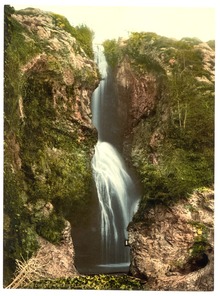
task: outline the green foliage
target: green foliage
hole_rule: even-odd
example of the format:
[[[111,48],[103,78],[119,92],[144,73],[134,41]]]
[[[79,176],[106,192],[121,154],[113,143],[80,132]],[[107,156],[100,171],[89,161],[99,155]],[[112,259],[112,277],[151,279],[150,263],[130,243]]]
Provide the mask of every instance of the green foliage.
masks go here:
[[[101,275],[89,276],[82,276],[71,278],[62,278],[54,280],[43,280],[34,282],[26,288],[41,289],[68,289],[91,290],[142,290],[143,286],[140,280],[126,275],[117,276],[111,275],[105,275],[99,274]]]
[[[15,11],[6,5],[5,8],[5,19],[4,23],[5,37],[5,45],[4,68],[4,99],[5,129],[9,129],[17,133],[20,128],[19,107],[19,98],[21,95],[23,87],[25,82],[21,72],[22,65],[26,64],[30,59],[41,51],[41,46],[39,41],[35,35],[33,35],[29,32],[23,27],[15,20],[11,17],[11,13]],[[29,34],[32,37],[26,40],[25,36]],[[29,39],[35,40],[37,42],[28,41]]]
[[[190,223],[196,230],[196,234],[194,242],[192,246],[190,247],[189,252],[189,258],[188,262],[191,266],[192,271],[196,270],[203,267],[208,263],[208,259],[207,252],[209,252],[212,248],[208,242],[208,236],[209,230],[207,226],[202,223],[198,223],[198,222],[193,221]]]
[[[191,45],[197,45],[203,42],[199,39],[195,37],[196,38],[183,37],[185,38],[183,38],[179,41],[184,42],[185,42]]]
[[[112,40],[105,40],[103,43],[104,51],[106,58],[108,64],[113,68],[117,65],[120,59],[120,48],[116,40],[114,39]]]
[[[145,211],[156,204],[160,203],[170,205],[180,199],[188,196],[188,194],[192,193],[194,189],[203,186],[212,186],[213,182],[213,150],[202,150],[203,152],[191,151],[183,148],[177,148],[174,141],[171,145],[166,143],[157,151],[161,154],[159,165],[152,164],[149,160],[149,152],[139,151],[139,154],[133,155],[133,163],[139,174],[143,189],[144,194],[140,202],[138,214],[135,217],[136,220],[142,219]],[[205,156],[203,151],[206,151]]]
[[[36,226],[36,231],[38,234],[52,243],[53,243],[57,244],[61,242],[62,236],[62,231],[64,228],[65,224],[65,220],[61,217],[58,216],[54,213],[53,213],[48,216],[50,217],[45,217],[38,222]]]
[[[134,32],[136,33],[131,33],[131,37],[126,41],[124,41],[124,45],[120,44],[121,40],[117,41],[115,39],[111,40],[107,40],[103,42],[104,50],[107,62],[114,69],[125,56],[130,57],[130,61],[134,68],[138,73],[142,73],[147,70],[157,73],[159,72],[163,73],[164,72],[162,64],[161,64],[157,53],[152,45],[152,44],[157,36],[155,33],[138,33]]]
[[[193,245],[190,249],[190,258],[191,260],[197,258],[198,258],[207,251],[207,250],[210,246],[209,245],[206,241],[195,241]]]
[[[4,49],[5,51],[10,41],[11,37],[11,18],[10,18],[11,16],[14,12],[15,11],[14,8],[9,5],[5,5],[4,8]]]
[[[215,50],[215,40],[210,40],[207,42],[210,47],[214,50]]]
[[[24,94],[24,111],[27,117],[23,129],[23,143],[21,146],[21,152],[23,163],[23,171],[28,185],[28,194],[30,202],[34,202],[41,198],[54,204],[58,214],[63,215],[67,218],[74,213],[74,209],[79,207],[84,208],[88,205],[88,200],[92,179],[92,174],[90,166],[90,159],[88,155],[92,142],[88,139],[91,137],[90,133],[81,145],[78,141],[80,131],[81,134],[82,132],[78,123],[72,124],[69,132],[65,124],[61,120],[55,124],[52,123],[56,118],[51,99],[51,91],[49,85],[35,79],[29,78],[26,83],[26,88]],[[36,139],[30,140],[34,133]],[[65,116],[68,116],[68,112],[65,112]],[[47,238],[51,241],[51,235]],[[44,233],[49,233],[45,230]]]
[[[138,32],[133,32],[127,42],[127,44],[124,50],[125,54],[129,55],[133,62],[135,68],[138,73],[143,74],[147,71],[147,72],[151,72],[158,76],[165,76],[165,70],[164,63],[161,58],[161,55],[166,48],[170,48],[173,42],[171,39],[161,36],[157,35],[156,33],[146,32],[136,33]]]
[[[189,181],[192,182],[188,170],[184,171],[184,168],[187,168],[183,160],[177,159],[172,155],[170,161],[173,163],[164,162],[164,164],[154,165],[148,162],[147,157],[143,157],[144,153],[143,152],[133,158],[133,163],[138,171],[143,190],[144,193],[139,205],[139,210],[133,219],[136,221],[142,220],[145,212],[155,205],[161,203],[161,204],[170,206],[176,201],[180,198],[185,197],[187,192],[191,191],[194,187],[195,184],[189,184]]]
[[[13,172],[9,166],[9,160],[7,154],[5,159],[4,178],[4,276],[5,274],[4,281],[7,282],[12,276],[12,272],[15,267],[15,259],[30,258],[33,253],[37,250],[38,246],[36,233],[33,225],[30,224],[30,216],[27,210],[24,206],[26,200],[23,193],[24,187],[23,189],[22,175],[17,175]]]
[[[7,28],[7,33],[8,37],[7,37],[10,41],[10,45],[7,49],[7,53],[8,57],[13,58],[14,62],[20,63],[22,65],[26,63],[30,58],[34,56],[38,53],[40,52],[41,48],[39,40],[37,36],[32,34],[25,28],[12,18],[8,16],[7,18],[6,16],[5,28]],[[27,40],[26,41],[25,35],[31,35],[32,38],[39,42],[34,42]],[[23,44],[23,46],[22,47],[19,45]]]
[[[21,179],[18,179],[18,177],[6,167],[5,169],[4,188],[4,212],[9,222],[4,224],[5,236],[4,242],[9,258],[13,258],[30,257],[37,248],[36,235],[33,231],[33,227],[29,225],[29,221],[30,217],[27,210],[24,206],[24,199],[22,195],[22,188]]]
[[[211,186],[213,183],[214,149],[214,85],[202,83],[197,81],[196,76],[207,76],[209,79],[209,74],[203,69],[203,65],[201,52],[194,50],[179,50],[176,56],[176,66],[173,70],[173,75],[170,77],[168,85],[168,96],[170,111],[169,124],[166,130],[166,139],[165,144],[161,151],[173,151],[163,156],[168,171],[172,171],[172,168],[177,168],[175,175],[178,180],[185,180],[188,185],[188,193],[194,188],[202,186]]]
[[[94,32],[87,26],[83,24],[75,27],[73,28],[75,29],[74,36],[80,44],[89,58],[93,59],[94,58],[94,54],[92,45],[94,36]]]
[[[21,94],[24,81],[20,71],[21,66],[32,56],[40,49],[25,41],[24,33],[25,31],[11,16],[15,9],[5,5],[5,21],[4,23],[5,35],[4,84],[4,131],[5,135],[4,172],[4,256],[4,272],[10,278],[15,265],[15,258],[20,259],[30,257],[36,250],[38,246],[36,234],[34,226],[30,225],[30,216],[24,205],[26,201],[25,188],[22,172],[17,173],[16,168],[19,162],[19,156],[16,150],[21,137],[21,123],[19,111],[19,98]]]
[[[71,26],[69,22],[64,16],[58,14],[52,13],[51,14],[52,18],[53,17],[54,24],[61,29],[65,30],[66,31],[76,38],[76,40],[78,43],[83,49],[89,58],[93,59],[94,58],[94,54],[92,46],[93,39],[94,37],[94,33],[88,26],[83,24],[75,27]],[[75,49],[79,50],[81,49],[77,48]]]

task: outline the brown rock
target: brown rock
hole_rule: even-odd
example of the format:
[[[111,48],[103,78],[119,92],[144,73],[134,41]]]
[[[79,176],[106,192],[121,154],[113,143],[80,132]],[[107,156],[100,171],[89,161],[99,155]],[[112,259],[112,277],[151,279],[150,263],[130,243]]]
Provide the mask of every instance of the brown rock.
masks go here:
[[[119,111],[122,118],[124,122],[126,129],[130,130],[132,126],[135,126],[140,119],[149,115],[152,111],[154,109],[158,94],[156,78],[154,75],[149,73],[141,76],[137,75],[131,67],[130,63],[125,59],[120,65],[117,70],[116,76],[118,87],[119,94],[120,98],[119,105]]]
[[[35,257],[38,258],[38,262],[42,261],[40,265],[44,267],[42,272],[45,278],[53,278],[68,277],[72,277],[78,275],[78,273],[74,265],[74,257],[75,253],[74,251],[73,244],[71,236],[71,228],[70,223],[66,220],[66,226],[63,232],[63,239],[60,245],[55,245],[51,243],[40,237],[39,236],[39,241],[40,247]]]
[[[51,99],[58,115],[66,116],[70,121],[74,120],[87,127],[92,129],[90,102],[92,94],[99,81],[95,62],[88,58],[85,54],[82,48],[81,49],[72,35],[54,23],[53,14],[36,9],[28,8],[15,14],[11,16],[31,33],[30,35],[23,33],[28,43],[36,44],[36,40],[31,37],[37,35],[43,44],[43,50],[41,47],[41,52],[30,58],[26,64],[22,66],[21,72],[23,76],[30,77],[37,77],[42,83],[46,82],[49,90],[51,87],[53,96]],[[20,107],[20,114],[25,122],[25,114]],[[19,101],[22,102],[22,96]],[[90,81],[89,86],[87,81]],[[90,80],[92,76],[93,81]],[[77,47],[77,51],[74,49]]]
[[[131,265],[130,270],[133,275],[146,278],[151,290],[171,290],[175,291],[179,290],[190,291],[212,291],[214,287],[214,282],[213,278],[214,270],[214,241],[213,237],[214,233],[213,224],[213,202],[214,194],[212,190],[201,192],[195,192],[188,200],[182,200],[171,208],[166,207],[162,205],[157,205],[145,214],[145,222],[131,224],[129,228],[129,242],[131,249]],[[199,213],[198,214],[195,220],[195,213]]]

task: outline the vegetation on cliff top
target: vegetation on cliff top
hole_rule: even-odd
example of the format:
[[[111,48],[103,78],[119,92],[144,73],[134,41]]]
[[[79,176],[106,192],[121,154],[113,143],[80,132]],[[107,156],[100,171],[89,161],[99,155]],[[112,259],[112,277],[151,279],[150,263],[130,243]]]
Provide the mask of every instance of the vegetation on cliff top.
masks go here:
[[[94,58],[94,54],[92,44],[94,36],[94,32],[86,25],[84,24],[73,27],[69,22],[68,19],[61,15],[54,13],[50,12],[52,13],[47,13],[52,17],[54,25],[54,26],[59,28],[60,29],[64,30],[69,33],[75,38],[76,38],[76,42],[78,45],[78,47],[80,47],[84,50],[88,57],[92,59]],[[30,8],[18,11],[19,14],[24,15],[30,15],[34,11]],[[80,51],[80,48],[77,49]],[[36,10],[34,13],[36,14]],[[12,9],[13,11],[13,8],[9,8]]]
[[[71,26],[68,20],[63,16],[58,14],[52,13],[50,14],[52,15],[55,25],[71,34],[74,38],[75,37],[80,46],[83,48],[88,57],[92,59],[94,58],[94,54],[92,44],[94,36],[94,32],[87,26],[83,24],[75,27]]]
[[[212,186],[214,182],[214,72],[214,57],[207,56],[207,52],[212,54],[215,42],[210,40],[206,46],[197,38],[185,38],[177,40],[161,36],[154,33],[133,32],[127,40],[107,40],[103,43],[108,63],[115,69],[126,59],[137,79],[150,73],[157,77],[158,99],[154,109],[149,114],[138,121],[133,129],[133,139],[131,153],[132,161],[138,172],[143,186],[143,196],[140,202],[140,207],[135,219],[142,219],[149,206],[159,202],[171,203],[181,198],[187,197],[194,189],[205,186]]]

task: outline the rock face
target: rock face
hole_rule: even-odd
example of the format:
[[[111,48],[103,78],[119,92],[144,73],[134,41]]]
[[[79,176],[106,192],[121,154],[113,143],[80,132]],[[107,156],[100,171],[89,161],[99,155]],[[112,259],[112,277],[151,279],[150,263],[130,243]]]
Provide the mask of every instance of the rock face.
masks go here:
[[[65,229],[65,221],[75,216],[75,208],[78,214],[89,204],[92,179],[92,175],[90,163],[94,145],[97,139],[97,134],[91,122],[91,111],[90,106],[91,96],[99,81],[99,76],[97,68],[93,60],[87,56],[74,34],[75,30],[64,17],[52,13],[30,8],[18,12],[6,5],[5,10],[5,106],[5,165],[4,220],[4,273],[6,286],[10,280],[15,269],[15,261],[26,257],[30,258],[37,251],[50,262],[45,270],[49,277],[64,277],[76,274],[73,257],[74,253],[72,241],[70,234],[70,225]],[[63,241],[63,229],[67,236]]]
[[[118,113],[120,114],[120,118],[123,132],[124,132],[124,138],[123,145],[124,157],[129,165],[131,158],[132,150],[135,150],[137,145],[134,141],[134,136],[135,134],[139,136],[139,131],[137,131],[138,127],[141,126],[140,128],[142,135],[140,136],[144,139],[146,137],[144,129],[142,123],[144,121],[154,113],[159,101],[161,95],[160,88],[160,82],[157,78],[153,73],[147,72],[141,75],[132,69],[131,64],[128,58],[125,58],[118,66],[115,75],[117,83],[117,88],[119,96],[118,107]],[[153,141],[155,134],[160,138],[163,136],[161,134],[157,129],[155,125],[155,130],[147,141],[148,143]],[[156,157],[156,153],[152,153],[152,158],[154,162],[157,162]],[[157,140],[153,142],[157,144]]]
[[[131,250],[131,273],[136,276],[146,278],[149,290],[198,291],[212,291],[214,288],[214,226],[213,218],[214,210],[214,195],[212,190],[201,192],[196,192],[189,198],[168,208],[162,205],[157,205],[145,213],[144,221],[139,223],[132,223],[129,227],[129,242]]]
[[[125,59],[119,66],[117,69],[116,77],[119,95],[120,98],[119,103],[119,111],[125,129],[125,133],[131,132],[132,128],[137,125],[140,120],[150,115],[152,111],[155,107],[157,101],[158,91],[158,83],[156,78],[152,73],[147,73],[144,75],[137,75],[133,70],[130,65],[129,60]]]

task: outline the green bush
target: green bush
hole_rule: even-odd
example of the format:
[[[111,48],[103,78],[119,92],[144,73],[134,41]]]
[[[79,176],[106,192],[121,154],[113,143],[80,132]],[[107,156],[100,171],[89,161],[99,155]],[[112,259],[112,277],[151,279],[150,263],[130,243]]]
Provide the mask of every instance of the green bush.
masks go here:
[[[215,50],[215,40],[210,40],[207,42],[210,47],[214,50]]]
[[[120,57],[120,48],[117,41],[114,39],[112,40],[106,40],[103,42],[104,52],[107,62],[112,68],[117,67],[115,66],[119,63]]]
[[[57,244],[61,242],[62,236],[62,232],[64,228],[65,224],[65,220],[61,217],[58,216],[54,213],[53,213],[48,216],[50,217],[45,217],[38,222],[36,226],[36,232],[41,236],[52,243],[53,243]]]
[[[204,186],[210,187],[213,183],[213,158],[212,160],[213,150],[212,150],[207,154],[186,150],[182,148],[178,148],[173,145],[164,144],[158,151],[160,155],[160,162],[156,165],[149,162],[148,152],[142,151],[133,155],[133,163],[138,171],[144,194],[140,202],[138,214],[135,217],[136,221],[142,219],[145,212],[150,208],[156,204],[161,203],[165,205],[171,205],[180,199],[186,198],[197,188]]]
[[[27,288],[40,289],[67,289],[90,290],[143,290],[143,283],[138,279],[124,275],[115,276],[113,275],[105,275],[99,274],[101,275],[89,276],[82,276],[71,278],[64,278],[53,280],[42,280],[31,283]]]
[[[92,44],[94,36],[94,32],[86,25],[83,24],[75,27],[71,26],[69,22],[65,17],[58,14],[52,13],[51,14],[55,25],[71,34],[72,36],[76,38],[76,42],[81,46],[89,58],[93,59],[94,58],[94,54]]]

